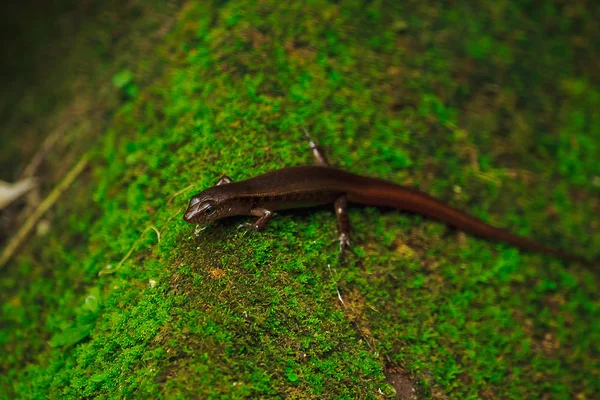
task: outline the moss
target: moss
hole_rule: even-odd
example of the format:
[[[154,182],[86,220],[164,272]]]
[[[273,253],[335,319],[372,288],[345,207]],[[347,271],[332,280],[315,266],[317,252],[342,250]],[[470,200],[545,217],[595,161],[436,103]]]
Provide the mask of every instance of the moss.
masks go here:
[[[389,368],[408,372],[422,397],[590,397],[600,389],[595,379],[600,331],[592,323],[599,317],[597,277],[586,268],[448,231],[443,225],[395,211],[358,207],[350,209],[355,254],[337,258],[334,214],[327,208],[281,213],[261,235],[236,229],[242,219],[225,220],[198,234],[180,219],[190,193],[212,185],[223,172],[237,181],[274,168],[311,162],[300,127],[305,126],[328,149],[331,162],[349,170],[416,186],[496,224],[580,254],[591,255],[600,245],[598,187],[598,74],[593,68],[596,18],[573,5],[558,7],[547,1],[538,11],[520,3],[432,7],[416,2],[403,5],[358,1],[293,3],[237,1],[208,5],[182,4],[164,41],[131,62],[105,60],[111,78],[90,81],[91,91],[111,90],[120,103],[106,102],[107,125],[87,142],[93,141],[93,169],[51,214],[51,234],[33,239],[2,273],[2,392],[12,397],[277,397],[316,398],[395,397],[383,371]],[[111,51],[108,42],[100,47],[101,54]]]

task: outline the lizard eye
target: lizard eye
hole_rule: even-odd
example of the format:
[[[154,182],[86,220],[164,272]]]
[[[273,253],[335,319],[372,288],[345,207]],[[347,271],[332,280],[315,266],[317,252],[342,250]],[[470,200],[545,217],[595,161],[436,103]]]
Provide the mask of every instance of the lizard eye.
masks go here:
[[[211,206],[207,206],[209,207],[206,207],[204,211],[205,215],[209,216],[213,214],[214,214],[215,210]]]

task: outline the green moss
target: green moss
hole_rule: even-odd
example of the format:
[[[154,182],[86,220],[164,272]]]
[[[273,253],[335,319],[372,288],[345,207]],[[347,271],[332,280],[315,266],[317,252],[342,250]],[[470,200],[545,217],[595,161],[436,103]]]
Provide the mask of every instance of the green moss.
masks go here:
[[[443,225],[401,212],[352,207],[354,254],[338,259],[334,215],[327,209],[282,213],[260,234],[236,229],[242,219],[223,221],[198,234],[180,218],[191,193],[212,185],[223,172],[237,181],[271,169],[312,162],[300,127],[306,127],[329,151],[330,162],[349,170],[416,186],[500,226],[577,253],[591,255],[600,245],[598,192],[599,94],[597,70],[589,67],[597,39],[594,15],[570,6],[532,9],[518,3],[481,5],[476,9],[459,4],[447,9],[415,2],[401,6],[380,2],[259,2],[239,0],[214,5],[183,4],[163,42],[131,62],[107,62],[108,79],[90,81],[91,91],[109,90],[121,103],[105,103],[110,122],[95,136],[80,140],[94,142],[92,169],[63,199],[50,216],[51,234],[33,239],[3,272],[1,391],[11,397],[204,397],[389,398],[394,396],[383,370],[391,366],[408,371],[422,397],[590,397],[600,389],[595,379],[599,338],[596,276],[582,267],[447,231]],[[110,51],[106,42],[99,53]]]

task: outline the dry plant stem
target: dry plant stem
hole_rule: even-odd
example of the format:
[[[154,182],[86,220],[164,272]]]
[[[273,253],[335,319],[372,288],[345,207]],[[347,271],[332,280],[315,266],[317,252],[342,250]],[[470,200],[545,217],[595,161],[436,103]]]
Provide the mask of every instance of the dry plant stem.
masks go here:
[[[54,146],[58,139],[62,137],[65,131],[63,130],[52,134],[45,139],[42,146],[32,158],[30,162],[26,167],[23,172],[22,177],[31,177],[35,175],[39,166],[44,159],[48,153]]]
[[[0,256],[0,268],[2,268],[15,253],[37,222],[54,204],[59,198],[62,193],[71,185],[86,166],[89,160],[89,156],[86,152],[77,163],[67,174],[63,179],[41,203],[32,213],[3,250]]]
[[[140,236],[134,243],[126,254],[117,265],[114,269],[110,266],[105,267],[103,270],[99,271],[98,276],[106,274],[110,274],[118,270],[133,253],[134,249],[144,236],[148,230],[153,229],[157,236],[157,240],[160,244],[161,237],[161,233],[155,226],[151,225],[144,230]]]

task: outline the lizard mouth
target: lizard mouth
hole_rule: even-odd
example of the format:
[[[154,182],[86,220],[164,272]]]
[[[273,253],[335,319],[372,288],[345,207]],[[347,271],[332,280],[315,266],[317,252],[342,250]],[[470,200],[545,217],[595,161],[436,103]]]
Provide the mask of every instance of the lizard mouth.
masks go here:
[[[202,214],[202,212],[200,209],[200,203],[196,203],[198,204],[190,205],[184,214],[183,218],[185,222],[192,223],[198,223]]]

